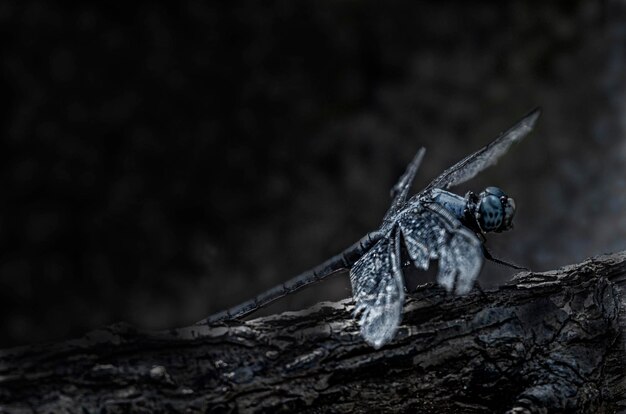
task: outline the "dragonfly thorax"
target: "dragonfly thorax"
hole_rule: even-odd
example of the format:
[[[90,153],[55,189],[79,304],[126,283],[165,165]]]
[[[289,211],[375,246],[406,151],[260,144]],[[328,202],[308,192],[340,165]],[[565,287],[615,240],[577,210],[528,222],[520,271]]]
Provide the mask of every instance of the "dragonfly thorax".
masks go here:
[[[516,210],[516,206],[513,198],[509,197],[499,187],[488,187],[477,196],[470,191],[466,196],[466,213],[474,219],[475,223],[482,232],[500,232],[509,230],[513,228],[512,221],[515,215]]]

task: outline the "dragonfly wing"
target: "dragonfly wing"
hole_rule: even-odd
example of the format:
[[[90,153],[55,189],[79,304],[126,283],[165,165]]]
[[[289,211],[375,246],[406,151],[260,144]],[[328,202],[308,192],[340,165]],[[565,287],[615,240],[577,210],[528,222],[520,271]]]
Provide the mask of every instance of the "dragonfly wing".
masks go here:
[[[428,269],[430,259],[439,259],[439,270],[436,281],[449,291],[453,291],[457,294],[465,294],[471,290],[483,264],[482,244],[476,235],[463,226],[448,210],[435,203],[426,203],[420,208],[416,208],[403,214],[398,221],[408,253],[416,267],[423,269]]]
[[[369,251],[356,262],[350,271],[350,278],[356,307],[355,311],[363,338],[373,347],[378,348],[390,341],[394,336],[400,323],[404,301],[404,284],[401,270],[400,253],[400,232],[395,228],[390,236],[382,239]]]
[[[421,147],[412,160],[408,165],[404,173],[392,189],[391,194],[393,198],[392,203],[383,220],[383,223],[387,223],[390,219],[400,208],[406,201],[408,193],[414,180],[417,171],[421,163],[425,153],[425,148]]]
[[[486,168],[496,163],[501,156],[506,153],[512,144],[519,141],[527,135],[533,128],[541,112],[539,108],[532,111],[515,125],[490,143],[474,153],[465,158],[446,170],[439,176],[429,184],[426,190],[437,188],[445,189],[464,182],[472,178]]]

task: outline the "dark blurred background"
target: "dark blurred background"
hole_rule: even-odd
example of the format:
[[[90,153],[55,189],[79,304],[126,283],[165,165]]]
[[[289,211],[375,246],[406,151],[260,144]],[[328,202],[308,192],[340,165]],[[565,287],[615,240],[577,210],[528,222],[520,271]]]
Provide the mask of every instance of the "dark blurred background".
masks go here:
[[[485,144],[537,105],[545,111],[534,134],[511,150],[499,164],[457,190],[461,193],[491,184],[501,186],[518,201],[515,231],[491,237],[488,245],[501,256],[538,270],[550,269],[597,254],[626,248],[626,24],[623,1],[503,2],[420,2],[334,1],[214,2],[191,0],[170,7],[149,2],[127,2],[106,6],[88,0],[73,8],[46,1],[0,1],[0,347],[70,337],[118,320],[151,329],[186,325],[262,291],[328,258],[378,226],[389,202],[389,190],[420,145],[429,149],[415,186],[416,190],[458,159]],[[351,294],[345,274],[284,300],[267,311],[296,309],[321,300],[337,300]],[[512,276],[508,269],[487,264],[480,279],[486,285],[502,283]]]

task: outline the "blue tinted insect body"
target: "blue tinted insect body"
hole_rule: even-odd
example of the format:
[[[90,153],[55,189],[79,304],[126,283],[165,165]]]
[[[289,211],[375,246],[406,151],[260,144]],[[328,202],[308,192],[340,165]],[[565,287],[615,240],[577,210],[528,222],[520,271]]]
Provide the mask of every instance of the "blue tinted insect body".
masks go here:
[[[340,270],[349,269],[356,315],[364,341],[377,348],[392,340],[401,321],[405,290],[402,268],[401,251],[404,246],[412,263],[419,269],[428,269],[431,260],[439,260],[437,280],[447,291],[463,295],[471,290],[482,267],[483,258],[514,267],[520,268],[492,257],[484,245],[486,233],[506,231],[512,229],[516,208],[514,200],[497,187],[488,187],[477,195],[470,191],[463,197],[446,190],[466,181],[496,162],[514,142],[518,142],[532,130],[540,113],[537,108],[503,134],[487,145],[446,170],[429,184],[424,190],[408,199],[408,193],[425,152],[423,148],[419,150],[392,191],[393,200],[380,228],[368,234],[352,246],[318,266],[249,301],[199,322],[208,323],[241,317],[278,298]]]

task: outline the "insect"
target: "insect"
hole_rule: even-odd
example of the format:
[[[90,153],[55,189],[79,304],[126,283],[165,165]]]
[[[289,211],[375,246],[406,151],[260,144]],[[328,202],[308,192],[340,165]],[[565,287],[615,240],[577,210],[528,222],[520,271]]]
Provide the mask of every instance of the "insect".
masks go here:
[[[401,321],[405,290],[402,268],[402,252],[406,251],[411,261],[417,268],[427,270],[431,260],[439,260],[437,282],[450,292],[461,295],[471,290],[482,267],[484,258],[505,265],[519,269],[523,268],[493,257],[485,246],[487,233],[506,231],[512,229],[516,206],[514,200],[497,187],[488,187],[478,194],[469,192],[463,197],[447,190],[451,187],[471,179],[484,169],[496,163],[514,142],[518,142],[532,130],[540,114],[540,109],[535,109],[495,140],[447,169],[417,194],[408,199],[409,191],[425,153],[424,147],[419,150],[391,191],[392,202],[379,229],[369,233],[347,249],[312,269],[241,304],[202,320],[197,324],[210,324],[220,321],[242,317],[283,296],[307,285],[319,281],[336,272],[349,269],[356,314],[362,337],[376,349],[393,339]]]

